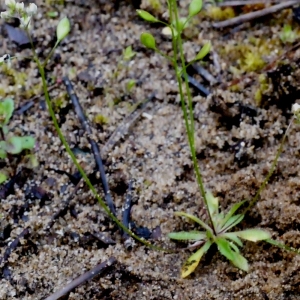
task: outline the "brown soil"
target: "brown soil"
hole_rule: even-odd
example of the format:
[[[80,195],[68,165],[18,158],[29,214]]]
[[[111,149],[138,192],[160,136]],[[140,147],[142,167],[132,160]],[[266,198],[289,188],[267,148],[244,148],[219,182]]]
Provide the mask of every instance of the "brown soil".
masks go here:
[[[0,164],[17,180],[11,189],[1,189],[1,222],[0,233],[2,273],[0,283],[0,299],[43,299],[113,255],[118,262],[102,274],[76,288],[64,299],[300,299],[299,256],[264,243],[246,243],[242,251],[251,266],[249,273],[240,272],[214,249],[205,256],[194,274],[186,279],[180,279],[180,267],[189,254],[186,250],[169,254],[149,249],[136,242],[131,251],[127,250],[115,225],[108,218],[84,185],[74,197],[69,205],[49,230],[48,225],[75,187],[68,174],[74,174],[76,169],[59,142],[42,97],[35,98],[33,107],[23,113],[14,115],[11,128],[17,134],[33,134],[37,140],[36,152],[40,165],[35,171],[26,170],[23,160],[13,159]],[[71,19],[72,33],[59,47],[47,69],[50,85],[52,76],[69,75],[85,112],[92,123],[97,141],[101,149],[119,126],[125,126],[137,104],[155,94],[143,109],[153,118],[140,115],[123,136],[104,148],[105,166],[112,194],[119,216],[126,196],[129,180],[134,181],[132,219],[137,225],[151,229],[160,228],[162,233],[158,243],[167,249],[177,246],[166,237],[167,232],[193,227],[173,215],[178,210],[201,215],[203,208],[190,159],[185,129],[172,67],[159,55],[142,47],[138,39],[141,32],[150,30],[156,38],[160,49],[167,52],[171,50],[170,41],[161,34],[162,26],[147,24],[137,17],[133,5],[125,2],[117,4],[106,1],[66,1],[64,6],[35,1],[41,10],[33,24],[33,35],[38,53],[44,58],[55,41],[55,27],[59,18],[66,15]],[[212,29],[213,20],[203,15],[199,16],[186,33],[187,41],[184,46],[189,59],[198,51],[205,40],[211,40],[221,69],[217,68],[212,54],[206,60],[205,67],[221,82],[212,86],[202,82],[213,93],[206,98],[193,91],[197,153],[205,184],[219,199],[224,210],[239,201],[253,197],[267,173],[291,116],[290,107],[299,97],[299,66],[300,53],[295,49],[284,54],[292,46],[280,42],[279,32],[286,22],[299,29],[298,24],[293,20],[292,9],[241,26],[220,31]],[[268,185],[239,228],[260,227],[270,231],[274,238],[296,248],[300,248],[299,167],[300,146],[299,128],[295,123],[291,129],[277,168]],[[34,63],[23,57],[31,55],[29,48],[22,49],[9,38],[2,21],[2,53],[19,54],[22,58],[13,61],[11,75],[6,71],[1,72],[0,92],[2,97],[13,96],[17,107],[23,107],[36,94],[41,93],[38,74]],[[95,165],[89,144],[71,105],[63,84],[59,83],[50,91],[62,130],[80,162],[88,174],[92,173]],[[258,53],[270,70],[256,68],[251,71],[252,63],[243,62],[244,52],[249,50],[252,55]],[[266,85],[259,103],[253,99],[260,85],[258,77],[264,73]],[[100,232],[113,239],[116,244],[106,244],[91,238],[91,234]],[[131,45],[136,54],[129,62],[122,62],[122,50]],[[7,250],[23,231],[19,244],[8,256]],[[138,83],[129,94],[126,90],[126,85],[131,78]],[[58,11],[59,17],[52,19],[45,14],[50,11]],[[102,188],[96,175],[96,187],[101,194]],[[181,13],[185,12],[186,4],[182,3]],[[201,81],[201,76],[195,75],[196,80]],[[107,122],[96,124],[99,119]]]

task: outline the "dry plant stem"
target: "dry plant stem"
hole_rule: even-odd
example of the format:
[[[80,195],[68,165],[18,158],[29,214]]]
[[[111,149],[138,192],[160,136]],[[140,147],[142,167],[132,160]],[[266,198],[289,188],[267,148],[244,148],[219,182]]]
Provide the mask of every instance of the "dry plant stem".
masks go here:
[[[187,74],[188,83],[196,89],[202,96],[207,97],[211,92],[201,84],[193,77]]]
[[[172,30],[172,44],[174,55],[174,65],[177,81],[178,83],[181,102],[186,127],[191,154],[193,165],[195,172],[197,181],[200,191],[202,197],[209,217],[210,223],[214,231],[216,230],[213,226],[212,218],[209,212],[207,203],[206,194],[201,173],[199,168],[197,159],[196,154],[194,138],[194,120],[192,103],[192,99],[189,87],[188,77],[186,69],[186,65],[184,55],[182,44],[183,44],[182,39],[180,33],[176,37]],[[168,3],[169,13],[171,21],[170,23],[173,24],[173,14],[175,19],[176,28],[179,28],[179,18],[177,4],[176,0],[169,0]],[[187,93],[189,114],[188,114],[186,105],[184,97],[183,85],[181,77],[181,72],[179,69],[177,62],[177,58],[178,54],[179,54],[182,68],[182,74],[184,78],[185,85]],[[178,52],[179,47],[179,53]]]
[[[40,99],[43,95],[44,94],[40,94],[33,97],[23,105],[17,108],[14,112],[14,114],[20,115],[24,113],[32,107],[34,106],[35,100],[36,100]],[[54,83],[54,84],[49,87],[48,88],[49,93],[51,91],[55,88],[57,87],[57,83]]]
[[[198,74],[207,81],[208,81],[210,85],[213,85],[217,83],[218,82],[216,78],[207,70],[198,64],[196,63],[195,63],[191,65],[192,67],[197,73]]]
[[[283,149],[288,132],[293,122],[294,118],[295,117],[293,117],[288,126],[283,137],[277,152],[275,158],[267,175],[257,192],[253,199],[252,199],[247,207],[243,212],[244,216],[248,210],[256,203],[261,193],[265,188],[270,178],[274,172],[278,162],[278,160],[283,150]]]
[[[85,273],[72,281],[61,289],[46,298],[45,300],[56,300],[58,299],[67,293],[70,292],[80,285],[105,271],[111,266],[115,264],[117,262],[116,258],[112,257],[98,265],[94,268]]]
[[[286,1],[282,3],[268,7],[264,9],[246,14],[227,20],[211,24],[215,28],[224,28],[230,26],[236,25],[258,18],[280,11],[280,10],[288,8],[296,4],[300,3],[300,0],[295,0],[291,1]]]
[[[110,210],[116,217],[116,212],[109,188],[106,176],[102,159],[100,154],[100,150],[98,145],[92,137],[92,131],[90,127],[89,122],[84,114],[80,103],[78,98],[68,77],[63,77],[63,81],[65,85],[70,98],[73,105],[76,113],[84,129],[87,134],[87,138],[91,146],[94,157],[100,176],[105,197],[106,203],[110,209]]]
[[[128,228],[129,228],[130,214],[131,209],[132,205],[132,181],[129,182],[128,190],[127,192],[124,206],[122,210],[122,223]],[[128,236],[125,232],[123,235],[123,238],[128,238]]]
[[[224,1],[220,3],[219,3],[216,5],[221,7],[225,6],[227,7],[230,6],[242,6],[246,5],[261,4],[267,4],[280,3],[283,1],[281,0],[247,0],[243,1]]]
[[[4,262],[6,262],[10,256],[12,252],[16,249],[20,242],[20,240],[26,238],[30,233],[29,228],[25,228],[9,245],[5,251],[3,257],[0,258],[0,265]]]

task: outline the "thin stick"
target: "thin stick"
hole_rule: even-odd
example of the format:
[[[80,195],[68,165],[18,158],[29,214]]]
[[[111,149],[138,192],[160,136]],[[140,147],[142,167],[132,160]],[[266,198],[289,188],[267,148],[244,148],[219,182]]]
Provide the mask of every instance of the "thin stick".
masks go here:
[[[248,13],[231,19],[211,24],[215,28],[224,28],[230,26],[236,25],[258,18],[277,12],[283,9],[285,9],[298,3],[300,3],[300,0],[294,0],[290,1],[287,1],[258,11]]]
[[[224,1],[220,3],[219,3],[216,5],[221,7],[225,6],[242,6],[246,5],[261,4],[268,4],[279,3],[283,0],[247,0],[249,1],[246,0],[242,1]]]
[[[84,114],[80,103],[78,98],[68,77],[63,77],[63,81],[65,85],[70,98],[74,107],[76,113],[84,129],[87,133],[87,138],[91,146],[95,161],[100,175],[103,188],[106,202],[112,213],[116,216],[116,212],[115,208],[110,192],[106,176],[102,159],[100,154],[100,150],[98,145],[92,137],[92,131],[88,120]]]
[[[3,257],[0,258],[0,264],[2,264],[2,262],[6,262],[10,256],[12,252],[16,249],[20,242],[20,239],[25,238],[29,235],[29,228],[25,228],[9,245],[5,251]]]
[[[45,300],[56,300],[58,299],[67,293],[70,292],[78,286],[89,280],[90,280],[97,275],[103,273],[107,268],[111,266],[117,262],[116,258],[112,257],[106,261],[98,265],[94,268],[90,270],[82,275],[78,277],[58,291],[51,295],[46,298]]]
[[[126,196],[125,203],[122,209],[122,222],[125,227],[129,229],[130,218],[130,214],[132,206],[132,184],[133,186],[132,180],[129,181],[128,190]],[[132,247],[132,239],[125,231],[122,236],[122,237],[125,241],[124,242],[126,248],[128,249]]]
[[[34,106],[36,100],[37,100],[43,97],[43,93],[39,94],[41,95],[37,95],[33,97],[23,105],[22,105],[15,110],[14,113],[15,114],[20,115],[24,113],[28,110]],[[57,87],[57,83],[54,83],[53,85],[48,88],[49,93],[52,90]]]

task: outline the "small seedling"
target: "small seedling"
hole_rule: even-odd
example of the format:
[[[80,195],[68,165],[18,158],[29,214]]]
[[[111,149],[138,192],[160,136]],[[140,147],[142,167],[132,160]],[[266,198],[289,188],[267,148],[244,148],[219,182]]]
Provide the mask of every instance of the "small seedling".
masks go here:
[[[173,232],[168,234],[169,238],[176,240],[187,241],[192,241],[195,243],[190,246],[190,248],[200,247],[201,248],[191,255],[185,263],[182,269],[181,276],[183,279],[192,273],[198,265],[203,255],[208,251],[212,244],[216,244],[220,253],[233,263],[236,267],[247,272],[249,268],[247,260],[241,255],[238,247],[242,247],[243,244],[240,238],[254,242],[268,239],[271,237],[269,233],[260,229],[249,229],[241,231],[229,232],[232,228],[238,224],[243,220],[244,216],[243,214],[234,214],[245,202],[245,201],[234,204],[230,210],[226,214],[223,212],[219,212],[219,203],[218,198],[214,197],[210,192],[206,192],[206,197],[209,214],[211,218],[211,226],[207,225],[204,221],[193,215],[188,214],[184,212],[176,212],[175,215],[188,218],[200,225],[205,231]]]
[[[0,159],[4,159],[11,154],[15,155],[20,153],[24,150],[32,150],[35,144],[35,139],[30,136],[23,136],[21,137],[12,135],[9,131],[8,124],[12,116],[14,109],[14,103],[12,99],[7,98],[0,102],[0,134],[1,138],[0,145]],[[4,182],[7,178],[6,174],[0,171],[0,184]]]
[[[282,42],[285,43],[294,43],[298,36],[296,32],[292,29],[291,25],[286,24],[283,28],[279,35]]]

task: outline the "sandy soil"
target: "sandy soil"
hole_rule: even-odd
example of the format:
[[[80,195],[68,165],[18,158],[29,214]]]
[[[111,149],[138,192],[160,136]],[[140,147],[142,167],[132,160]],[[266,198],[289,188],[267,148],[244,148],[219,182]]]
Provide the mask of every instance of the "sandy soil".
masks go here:
[[[33,99],[34,105],[24,113],[15,113],[10,129],[19,134],[33,134],[37,140],[36,152],[40,165],[35,171],[27,170],[25,162],[18,158],[0,163],[15,179],[15,184],[1,189],[0,224],[1,266],[0,299],[44,299],[74,279],[112,256],[118,261],[100,275],[73,290],[65,299],[300,299],[300,257],[264,243],[246,243],[242,251],[252,267],[248,274],[238,270],[213,249],[205,257],[193,275],[183,281],[179,275],[181,265],[188,256],[188,252],[165,253],[148,249],[137,242],[130,251],[125,248],[119,232],[84,186],[75,195],[67,208],[49,229],[49,223],[64,204],[74,187],[76,169],[62,147],[50,119],[42,96]],[[137,225],[162,231],[160,239],[153,242],[168,248],[177,246],[166,238],[167,232],[194,227],[173,216],[175,211],[182,210],[202,216],[203,208],[191,163],[183,119],[172,68],[162,57],[142,47],[139,41],[140,32],[152,31],[161,50],[171,51],[170,41],[161,34],[162,27],[145,23],[137,17],[132,3],[121,2],[117,5],[108,1],[84,1],[76,0],[60,5],[35,1],[41,10],[33,24],[33,35],[38,53],[44,58],[55,41],[55,27],[60,17],[67,15],[72,22],[72,32],[57,50],[47,69],[50,86],[54,77],[58,83],[50,90],[54,106],[63,131],[81,164],[90,175],[95,165],[86,136],[73,109],[60,78],[64,75],[69,76],[86,114],[92,123],[97,141],[101,149],[118,127],[127,125],[137,105],[154,95],[142,109],[152,117],[139,116],[129,127],[129,131],[104,149],[105,166],[112,194],[119,216],[126,197],[129,181],[134,181],[132,219]],[[211,86],[198,75],[193,76],[212,92],[207,98],[202,96],[193,89],[197,153],[205,184],[219,199],[224,210],[236,202],[253,197],[268,171],[291,116],[290,105],[299,99],[299,66],[300,52],[296,48],[286,54],[292,45],[280,42],[279,33],[286,22],[299,31],[299,26],[293,18],[292,10],[286,10],[241,26],[218,31],[212,28],[213,19],[201,14],[186,33],[187,41],[184,46],[189,60],[209,38],[214,50],[203,65],[220,81]],[[293,124],[277,169],[255,207],[248,213],[240,228],[260,227],[269,230],[274,238],[296,248],[300,248],[299,167],[300,145],[299,125]],[[1,53],[19,53],[23,58],[13,61],[11,73],[6,69],[1,72],[0,97],[13,96],[18,109],[41,93],[39,77],[34,63],[25,57],[31,54],[27,45],[19,46],[8,36],[7,26],[1,21]],[[248,51],[250,61],[257,52],[263,62],[260,67],[252,69],[253,64],[245,59],[244,51]],[[122,52],[127,46],[131,46],[136,55],[129,61],[122,60]],[[92,233],[102,233],[116,243],[102,243]],[[10,254],[7,250],[20,234],[19,244]],[[131,92],[126,91],[126,84],[133,79],[137,82]],[[58,18],[52,18],[45,16],[50,11],[58,11]],[[103,192],[97,175],[94,181],[98,190]],[[254,101],[258,88],[262,95]],[[187,4],[181,3],[183,15]],[[144,0],[142,7],[149,7]],[[236,10],[237,15],[244,12]]]

